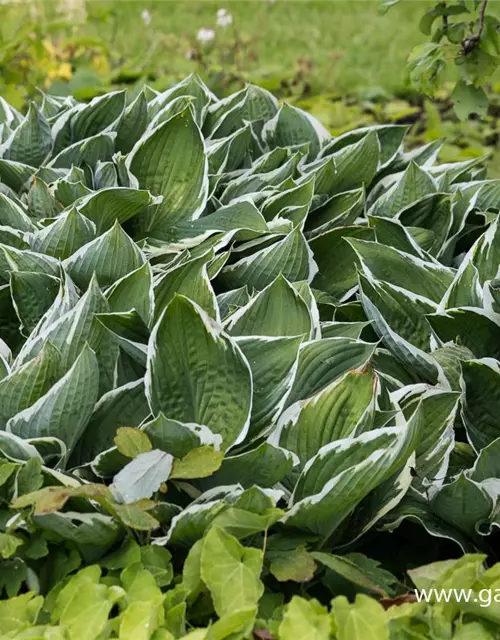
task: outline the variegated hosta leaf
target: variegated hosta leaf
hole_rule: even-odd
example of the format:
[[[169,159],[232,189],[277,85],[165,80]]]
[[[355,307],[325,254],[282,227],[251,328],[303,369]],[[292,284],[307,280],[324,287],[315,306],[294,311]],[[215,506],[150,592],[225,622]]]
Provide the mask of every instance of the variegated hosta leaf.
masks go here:
[[[471,351],[476,358],[493,358],[500,359],[500,315],[489,311],[478,308],[463,307],[455,309],[449,309],[445,313],[428,315],[428,319],[437,335],[442,342],[456,341]]]
[[[35,230],[36,228],[27,213],[15,202],[10,198],[0,192],[0,224],[22,231],[31,232]]]
[[[391,247],[359,239],[353,239],[348,241],[356,252],[363,270],[366,274],[383,281],[387,281],[394,285],[433,301],[439,303],[453,279],[453,273],[450,269],[427,262]]]
[[[296,454],[300,460],[302,466],[309,460],[314,457],[323,446],[341,439],[360,434],[371,427],[377,394],[377,377],[368,365],[364,370],[354,370],[348,372],[308,399],[299,401],[293,404],[281,415],[275,432],[271,434],[270,441],[274,442]]]
[[[12,271],[19,271],[38,272],[57,277],[60,275],[60,265],[59,261],[49,256],[27,250],[19,250],[15,248],[4,245],[0,245],[0,276],[8,280],[7,272]]]
[[[13,271],[10,275],[10,290],[14,306],[21,325],[21,329],[24,335],[28,336],[35,328],[41,319],[53,304],[59,291],[60,285],[60,280],[52,276],[41,273],[18,271]]]
[[[64,262],[64,267],[77,285],[82,289],[87,288],[93,276],[97,278],[100,286],[110,285],[129,273],[137,269],[145,263],[145,256],[128,235],[124,232],[119,223],[117,221],[110,230],[83,246]]]
[[[38,355],[32,360],[10,372],[0,380],[0,428],[4,429],[9,419],[31,406],[53,386],[59,377],[60,353],[48,340]]]
[[[183,262],[179,265],[173,267],[157,277],[153,287],[154,303],[154,320],[157,321],[176,294],[184,295],[197,304],[213,318],[217,320],[218,314],[217,301],[207,271],[207,265],[213,258],[213,252],[210,251],[190,260]]]
[[[204,446],[211,446],[218,451],[222,443],[221,435],[213,433],[207,426],[191,423],[183,423],[176,420],[166,418],[163,413],[160,412],[157,417],[147,422],[142,424],[141,429],[145,431],[153,446],[157,449],[165,451],[177,458],[182,458],[194,449]]]
[[[305,222],[305,235],[310,240],[322,235],[333,229],[340,227],[345,227],[354,224],[357,218],[362,215],[364,208],[364,200],[365,196],[362,188],[334,195],[323,202],[318,203],[318,206],[310,213]]]
[[[163,123],[138,141],[127,158],[127,166],[138,179],[140,188],[148,189],[153,195],[163,195],[163,203],[152,208],[141,222],[141,228],[155,235],[161,234],[176,223],[183,220],[192,220],[199,217],[204,208],[208,190],[207,165],[201,133],[188,108],[182,113]]]
[[[146,393],[153,414],[164,413],[166,417],[183,422],[192,422],[206,426],[214,432],[222,436],[224,449],[242,442],[248,432],[252,402],[252,379],[249,364],[239,348],[203,310],[183,296],[176,296],[170,303],[153,330],[148,350],[148,365],[146,377]]]
[[[106,296],[109,306],[110,312],[115,313],[129,311],[133,309],[138,313],[146,325],[151,324],[154,305],[153,278],[151,266],[148,262],[146,262],[137,269],[125,275],[110,286],[106,292]]]
[[[493,499],[486,489],[479,483],[472,480],[464,474],[460,474],[453,482],[444,485],[432,499],[431,506],[432,511],[443,521],[452,525],[472,539],[477,538],[480,529],[488,520],[492,513],[494,505]]]
[[[225,457],[219,470],[212,476],[204,481],[204,485],[213,487],[229,485],[237,483],[246,488],[250,488],[256,485],[263,488],[272,488],[282,481],[292,469],[294,462],[293,454],[284,449],[265,442],[254,449],[239,454],[231,455]]]
[[[349,243],[350,238],[365,239],[373,238],[373,230],[366,227],[349,226],[331,230],[310,240],[309,245],[313,253],[318,269],[312,282],[313,287],[331,294],[337,298],[349,297],[357,286],[356,261],[356,255]]]
[[[286,400],[286,406],[290,406],[292,403],[312,397],[348,371],[356,369],[363,369],[373,355],[376,345],[348,338],[334,338],[305,342],[300,347],[296,373],[294,379],[292,388]]]
[[[302,335],[307,338],[311,337],[312,319],[308,307],[303,299],[284,277],[280,275],[270,284],[249,301],[247,305],[239,309],[227,318],[224,326],[228,334],[236,336],[298,336]]]
[[[93,349],[97,350],[104,330],[101,324],[97,321],[96,314],[107,311],[107,303],[94,277],[88,289],[75,306],[61,316],[56,317],[32,338],[30,336],[19,353],[16,362],[22,364],[39,353],[46,341],[50,341],[61,352],[61,370],[66,371],[71,366],[86,343]]]
[[[280,146],[287,147],[304,143],[309,143],[309,157],[314,159],[320,150],[323,143],[328,140],[330,136],[325,128],[314,118],[309,114],[288,104],[284,104],[273,118],[267,122],[264,128],[264,138],[268,144],[272,147]]]
[[[0,152],[3,158],[26,163],[34,167],[40,166],[50,153],[53,145],[50,125],[39,110],[35,103],[31,103],[25,119],[13,132],[1,148]]]
[[[114,141],[117,135],[113,132],[102,132],[95,135],[79,141],[65,148],[51,160],[48,166],[51,168],[58,169],[62,168],[69,169],[73,166],[77,166],[85,163],[94,169],[99,161],[111,161],[114,151]]]
[[[287,525],[300,528],[320,536],[326,540],[333,534],[352,510],[360,501],[404,464],[413,451],[417,443],[422,423],[422,415],[418,408],[406,426],[378,429],[353,437],[336,441],[326,445],[307,463],[296,485],[291,501],[291,508],[282,520]]]
[[[1,158],[0,161],[0,179],[5,185],[17,193],[27,186],[28,182],[36,172],[36,168],[25,163]]]
[[[233,264],[224,267],[220,276],[222,283],[228,288],[237,288],[245,284],[258,290],[262,290],[280,274],[284,276],[289,282],[294,282],[304,280],[311,282],[317,271],[317,267],[310,249],[300,229],[296,229],[279,241],[266,248],[258,251],[248,258],[244,258]]]
[[[377,134],[373,131],[368,133],[365,137],[358,142],[345,147],[341,150],[333,154],[336,169],[334,183],[333,187],[330,193],[339,193],[360,187],[369,185],[375,176],[379,167],[380,147]]]
[[[5,505],[24,492],[55,484],[114,495],[117,522],[98,512],[106,502],[82,496],[61,512],[9,515],[8,534],[20,546],[5,562],[7,569],[20,559],[28,568],[28,588],[49,591],[44,560],[30,538],[71,541],[86,564],[97,561],[110,544],[105,570],[114,572],[147,556],[158,577],[155,547],[128,545],[122,563],[121,528],[139,526],[156,545],[193,546],[182,583],[166,591],[166,634],[186,634],[177,611],[205,605],[198,561],[208,562],[204,536],[219,530],[255,545],[291,558],[293,578],[314,575],[311,546],[369,549],[373,539],[363,537],[376,526],[381,551],[391,531],[404,521],[423,525],[422,533],[453,541],[462,549],[493,547],[486,538],[500,525],[499,407],[497,401],[500,371],[499,180],[488,180],[479,160],[436,165],[441,140],[404,152],[405,125],[363,127],[333,138],[313,117],[252,84],[220,100],[194,74],[163,92],[144,87],[128,105],[123,91],[109,93],[84,104],[72,98],[46,95],[23,116],[0,98],[0,454],[0,482]],[[214,622],[208,635],[252,634],[229,626],[232,618]],[[338,581],[331,569],[316,576],[337,593]],[[379,574],[366,558],[361,564],[370,575]],[[127,635],[121,617],[112,633]],[[423,540],[418,550],[443,551]],[[145,621],[154,626],[156,617],[141,609]]]
[[[124,154],[129,153],[146,129],[148,118],[148,104],[144,92],[141,92],[133,102],[125,108],[118,121],[114,125],[117,135],[115,142],[115,146],[116,150]]]
[[[412,484],[422,492],[429,492],[433,494],[444,484],[447,474],[450,455],[455,443],[455,436],[453,426],[457,411],[460,398],[460,393],[430,388],[426,389],[424,385],[416,385],[416,393],[412,394],[411,387],[407,387],[408,391],[407,395],[399,401],[405,417],[409,418],[420,402],[423,417],[423,428],[416,451],[415,469],[416,473]]]
[[[73,207],[59,217],[49,225],[35,234],[32,243],[32,249],[37,252],[51,256],[60,260],[68,258],[86,244],[95,239],[96,235],[96,227],[91,221],[80,213]]]
[[[114,389],[103,395],[96,404],[87,426],[80,440],[77,444],[70,461],[72,466],[91,461],[100,453],[113,445],[114,438],[119,427],[126,426],[130,427],[139,426],[149,415],[149,407],[146,399],[143,379],[135,381]]]
[[[112,228],[116,222],[122,224],[142,212],[151,205],[161,204],[161,198],[152,196],[148,191],[119,187],[113,188],[106,188],[90,194],[79,201],[77,207],[79,212],[92,221],[100,234]]]
[[[200,243],[205,239],[218,233],[229,233],[234,239],[243,240],[252,239],[268,232],[268,225],[255,205],[246,197],[234,201],[230,204],[221,207],[211,214],[189,222],[179,222],[172,231],[172,238],[182,238],[188,246]]]
[[[402,210],[424,197],[435,192],[436,188],[433,179],[429,173],[418,166],[415,162],[411,162],[406,170],[392,186],[392,187],[376,200],[370,209],[370,214],[375,216],[392,217],[396,215]]]
[[[237,338],[236,342],[250,365],[253,383],[252,412],[247,440],[261,437],[270,431],[284,407],[292,386],[297,364],[298,349],[303,339],[301,335],[293,337],[275,337],[253,336]]]
[[[99,375],[97,359],[94,352],[86,345],[69,371],[44,395],[37,400],[34,404],[18,413],[7,421],[7,431],[24,438],[31,438],[43,436],[54,436],[62,440],[70,451],[81,436],[89,420],[98,397],[99,381]]]
[[[464,394],[462,404],[462,415],[469,441],[477,452],[489,445],[500,436],[500,416],[498,409],[500,398],[499,388],[500,374],[500,366],[497,360],[490,358],[485,358],[481,360],[469,360],[461,362]]]

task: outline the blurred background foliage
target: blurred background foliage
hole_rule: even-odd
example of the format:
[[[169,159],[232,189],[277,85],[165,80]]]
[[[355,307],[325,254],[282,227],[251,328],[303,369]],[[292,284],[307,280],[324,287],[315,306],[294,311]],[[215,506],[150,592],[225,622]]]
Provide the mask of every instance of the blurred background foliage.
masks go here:
[[[37,87],[58,95],[72,94],[84,101],[115,88],[128,87],[131,99],[146,83],[161,91],[191,72],[197,72],[220,97],[241,87],[246,82],[254,82],[315,115],[336,135],[360,126],[386,122],[411,124],[410,145],[446,138],[440,160],[447,162],[487,155],[491,177],[500,177],[500,78],[494,77],[489,91],[490,105],[488,117],[459,123],[449,106],[449,86],[445,84],[434,102],[426,100],[405,86],[402,72],[411,48],[426,38],[418,31],[418,22],[431,0],[405,0],[386,15],[379,14],[379,0],[334,0],[293,2],[289,0],[204,1],[94,0],[24,1],[0,0],[0,95],[22,110],[30,99],[38,99]],[[493,3],[493,12],[500,14],[500,3]]]

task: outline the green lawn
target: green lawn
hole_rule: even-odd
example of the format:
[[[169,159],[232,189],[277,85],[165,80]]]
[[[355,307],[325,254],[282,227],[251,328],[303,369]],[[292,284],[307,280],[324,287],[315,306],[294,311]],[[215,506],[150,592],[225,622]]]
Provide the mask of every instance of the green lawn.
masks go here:
[[[112,1],[87,3],[88,21],[78,30],[80,34],[99,36],[109,47],[115,56],[136,69],[153,69],[167,80],[181,77],[194,70],[210,76],[216,86],[220,69],[233,70],[237,75],[274,88],[283,80],[306,83],[314,93],[332,92],[342,94],[368,88],[381,88],[391,93],[403,89],[402,71],[406,57],[412,46],[425,38],[418,32],[418,21],[429,1],[406,0],[383,16],[378,13],[379,0],[299,1],[280,0],[226,1]],[[217,11],[224,7],[233,14],[233,26],[216,29],[215,44],[202,64],[184,57],[196,46],[196,35],[199,28],[215,28]],[[1,6],[2,15],[1,28],[4,42],[9,40],[30,18],[30,3],[15,4]],[[39,25],[63,3],[43,2],[35,21]],[[145,8],[151,13],[151,23],[146,27],[141,18],[141,13]],[[205,67],[205,62],[210,68],[209,74]]]

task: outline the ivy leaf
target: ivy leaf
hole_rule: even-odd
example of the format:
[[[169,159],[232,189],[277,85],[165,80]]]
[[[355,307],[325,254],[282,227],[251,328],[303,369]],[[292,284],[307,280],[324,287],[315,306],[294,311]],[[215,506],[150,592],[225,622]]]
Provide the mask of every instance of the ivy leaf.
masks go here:
[[[212,526],[206,536],[201,556],[201,576],[212,596],[216,612],[220,616],[255,607],[264,590],[264,586],[260,580],[260,575],[262,570],[263,552],[259,549],[244,547],[232,536],[226,533],[218,527]]]
[[[330,636],[330,618],[326,610],[318,601],[313,599],[309,600],[296,596],[294,596],[285,608],[283,619],[279,627],[279,637],[283,640],[294,640],[299,637],[302,640],[329,640]]]

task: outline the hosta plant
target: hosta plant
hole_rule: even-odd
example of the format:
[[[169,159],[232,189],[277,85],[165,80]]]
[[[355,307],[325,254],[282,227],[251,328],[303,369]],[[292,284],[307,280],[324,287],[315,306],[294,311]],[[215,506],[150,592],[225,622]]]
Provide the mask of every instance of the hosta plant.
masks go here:
[[[467,622],[459,609],[387,613],[370,595],[392,605],[409,592],[406,569],[470,552],[458,566],[459,586],[475,588],[485,556],[493,560],[499,522],[500,450],[500,247],[500,181],[487,179],[478,161],[439,165],[437,141],[406,154],[403,147],[406,126],[373,126],[333,138],[314,118],[253,85],[220,101],[192,75],[162,94],[147,88],[128,104],[124,92],[109,93],[86,104],[46,95],[23,116],[0,99],[0,511],[0,583],[6,620],[1,637],[34,637],[31,625],[50,638],[176,638],[195,628],[193,639],[258,637],[356,639],[357,617],[373,616],[377,638],[402,638],[417,616],[412,637],[432,637],[436,615],[451,635]],[[483,625],[481,611],[468,612],[485,633],[500,615],[490,608]],[[452,565],[442,563],[428,574],[435,579]],[[484,581],[494,585],[495,569],[488,569]],[[343,597],[361,593],[353,606]],[[332,613],[324,608],[335,595]]]

